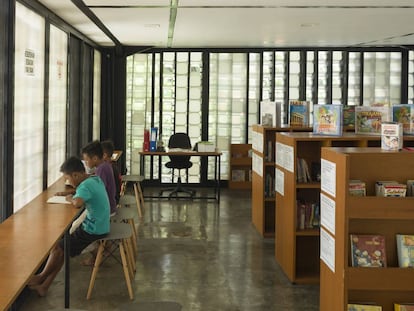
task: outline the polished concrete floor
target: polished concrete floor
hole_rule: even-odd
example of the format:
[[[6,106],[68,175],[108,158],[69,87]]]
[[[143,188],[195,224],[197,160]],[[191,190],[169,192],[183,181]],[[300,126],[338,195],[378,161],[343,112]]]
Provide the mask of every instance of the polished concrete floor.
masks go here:
[[[273,310],[288,311],[315,311],[319,309],[319,287],[314,285],[292,285],[286,278],[274,259],[274,239],[262,239],[251,224],[251,196],[249,191],[236,191],[223,189],[219,207],[214,201],[188,200],[150,200],[146,202],[144,219],[139,223],[139,233],[137,267],[134,283],[135,298],[131,301],[128,296],[121,265],[113,259],[106,260],[99,272],[91,299],[86,301],[86,293],[92,268],[79,265],[84,255],[71,259],[71,308],[87,310],[102,310],[197,311],[251,311]],[[50,310],[63,307],[64,300],[63,281],[63,273],[60,273],[51,287],[46,297],[38,297],[34,292],[27,290],[18,309],[24,311]]]

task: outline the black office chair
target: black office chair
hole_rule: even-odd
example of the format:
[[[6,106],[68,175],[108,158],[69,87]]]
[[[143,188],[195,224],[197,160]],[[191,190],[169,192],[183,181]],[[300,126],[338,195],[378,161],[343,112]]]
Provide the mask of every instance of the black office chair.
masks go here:
[[[169,198],[175,195],[177,197],[180,192],[189,194],[192,199],[196,191],[182,187],[181,174],[181,169],[187,169],[193,166],[190,160],[191,156],[178,156],[169,156],[170,159],[171,160],[164,165],[168,168],[174,169],[178,169],[178,177],[176,187],[168,189],[161,190],[160,195],[165,191],[171,191]],[[185,133],[176,133],[171,135],[168,143],[168,148],[171,149],[177,148],[184,149],[191,149],[191,144],[189,136]]]

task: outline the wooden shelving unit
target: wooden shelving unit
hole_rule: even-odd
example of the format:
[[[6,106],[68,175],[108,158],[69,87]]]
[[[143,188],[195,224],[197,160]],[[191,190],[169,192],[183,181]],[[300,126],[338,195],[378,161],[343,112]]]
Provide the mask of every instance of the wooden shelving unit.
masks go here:
[[[229,189],[251,189],[252,184],[251,179],[252,159],[251,154],[252,144],[231,144],[230,149],[230,170]],[[235,171],[239,171],[241,174],[244,180],[234,180],[237,179],[234,175]]]
[[[275,199],[274,190],[275,186],[274,182],[275,162],[275,134],[278,132],[290,132],[294,131],[301,132],[311,132],[312,128],[293,128],[284,126],[280,127],[266,127],[259,125],[253,125],[253,132],[252,147],[253,151],[252,190],[252,222],[256,229],[262,237],[274,237],[275,231]],[[266,187],[266,176],[268,176],[268,184]]]
[[[403,150],[399,152],[384,151],[379,148],[322,148],[322,159],[335,167],[334,176],[335,189],[334,193],[324,186],[322,190],[323,195],[329,198],[333,201],[334,216],[328,217],[323,221],[321,229],[328,238],[321,239],[321,245],[324,255],[320,263],[320,311],[346,310],[348,303],[371,302],[382,306],[382,311],[393,311],[393,302],[414,302],[414,269],[398,268],[398,261],[395,235],[399,233],[406,234],[414,234],[414,197],[398,198],[374,197],[375,180],[395,180],[402,183],[414,177],[414,152]],[[350,241],[350,233],[369,234],[380,234],[385,236],[387,263],[387,268],[356,268],[351,266]],[[359,179],[366,182],[367,197],[353,197],[348,194],[348,182],[352,179]],[[324,241],[331,240],[330,244]]]
[[[291,282],[296,283],[319,283],[319,250],[319,229],[298,230],[297,213],[297,200],[320,203],[320,183],[316,181],[308,183],[298,183],[296,179],[297,169],[297,158],[304,158],[310,170],[313,163],[320,163],[321,147],[380,147],[380,136],[364,136],[351,133],[345,133],[341,136],[324,136],[311,133],[276,133],[276,144],[290,151],[281,157],[290,163],[284,165],[276,164],[276,169],[280,171],[283,176],[283,184],[284,194],[276,192],[276,216],[275,256],[277,261]],[[406,145],[412,144],[414,137],[408,137],[404,139]],[[288,170],[285,166],[291,166]],[[280,151],[278,146],[276,152]]]

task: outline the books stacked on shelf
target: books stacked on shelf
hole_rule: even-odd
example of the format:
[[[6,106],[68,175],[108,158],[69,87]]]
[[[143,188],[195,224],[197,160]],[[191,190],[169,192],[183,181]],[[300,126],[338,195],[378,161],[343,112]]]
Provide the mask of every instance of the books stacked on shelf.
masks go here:
[[[394,303],[394,311],[414,311],[414,303]]]
[[[385,150],[389,150],[396,151],[402,149],[403,145],[403,127],[402,123],[394,122],[382,122],[381,125],[381,148]]]
[[[265,126],[276,127],[280,126],[281,124],[281,105],[283,105],[279,102],[269,101],[261,101],[260,103],[260,107],[261,125]]]
[[[343,106],[342,120],[343,120],[342,124],[344,128],[346,127],[350,128],[354,128],[355,126],[355,106],[351,106],[345,105],[347,106]]]
[[[366,196],[366,183],[360,180],[350,180],[349,183],[349,194],[352,196]]]
[[[275,195],[274,185],[273,181],[273,177],[270,173],[266,173],[265,178],[265,186],[264,193],[266,198],[273,198]]]
[[[413,135],[414,133],[414,105],[412,104],[403,104],[399,105],[393,105],[392,108],[392,121],[402,123],[403,127],[403,132],[404,134]]]
[[[297,229],[300,230],[316,228],[319,228],[320,224],[320,207],[319,203],[303,202],[298,201],[297,204]]]
[[[310,174],[308,165],[305,159],[301,158],[297,158],[297,182],[300,183],[307,183],[312,181]]]
[[[289,123],[291,127],[308,127],[309,125],[309,102],[307,101],[290,101],[289,104]]]
[[[402,184],[397,182],[398,181],[377,181],[375,185],[375,194],[376,196],[387,197],[404,197],[406,196],[407,186],[406,184]]]
[[[397,234],[396,237],[397,250],[398,260],[399,267],[414,267],[414,235],[402,234]]]
[[[389,106],[356,106],[355,109],[355,134],[381,135],[381,126],[382,122],[386,122],[391,121],[391,112]]]
[[[232,172],[231,177],[232,175],[232,181],[239,182],[245,181],[246,180],[245,171],[240,169],[233,169]]]
[[[386,267],[387,265],[386,255],[385,248],[385,237],[382,235],[350,234],[351,253],[351,257],[352,267]]]
[[[406,196],[414,196],[414,180],[410,180],[412,179],[408,180],[407,181],[407,187]]]
[[[347,306],[347,310],[350,311],[382,311],[382,307],[377,305],[371,304],[348,304]]]
[[[317,134],[326,135],[342,135],[342,113],[343,105],[314,105],[313,110],[314,117],[313,122],[313,133]]]
[[[269,140],[268,142],[267,140],[267,148],[266,152],[265,159],[267,162],[272,162],[273,160],[273,142]]]

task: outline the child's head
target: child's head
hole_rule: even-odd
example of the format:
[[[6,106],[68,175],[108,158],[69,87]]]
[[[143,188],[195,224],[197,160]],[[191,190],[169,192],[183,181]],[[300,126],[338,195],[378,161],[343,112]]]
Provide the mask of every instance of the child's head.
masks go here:
[[[79,158],[75,157],[70,157],[62,164],[60,168],[60,172],[64,174],[64,177],[69,183],[70,184],[75,187],[82,181],[85,174],[85,168],[82,162]]]
[[[103,159],[106,161],[111,161],[112,156],[114,151],[114,147],[113,142],[109,140],[104,140],[106,141],[102,141],[101,144],[103,151]]]
[[[103,159],[103,152],[102,147],[100,142],[96,140],[87,144],[87,145],[82,148],[82,155],[87,167],[89,168],[93,168],[97,166]]]

